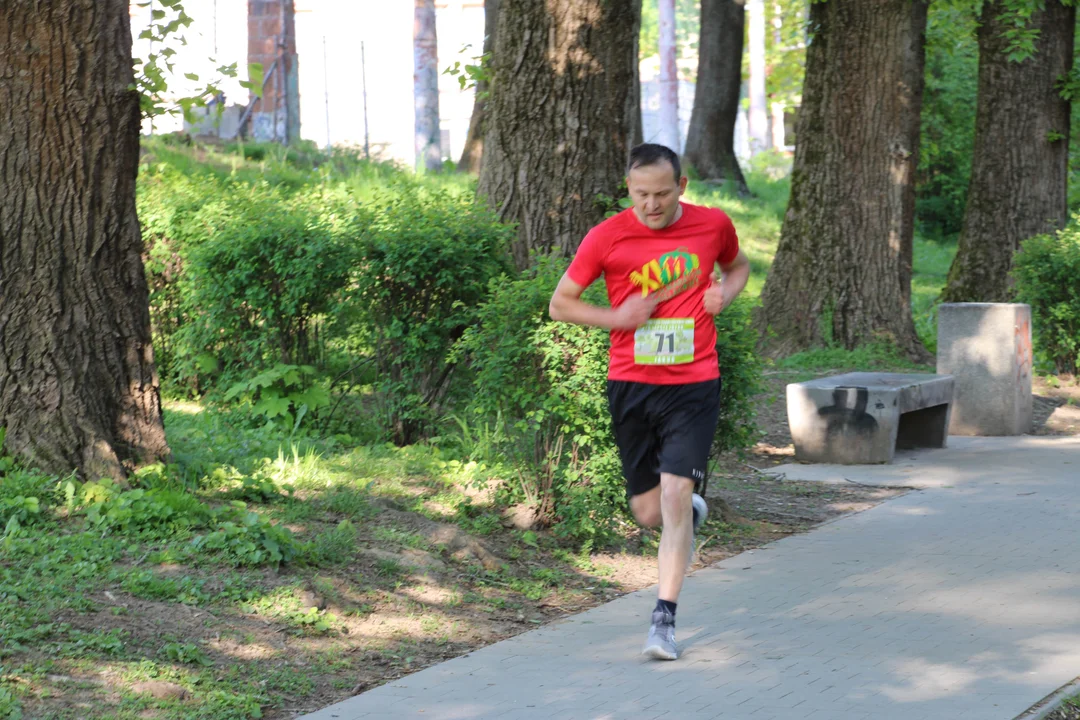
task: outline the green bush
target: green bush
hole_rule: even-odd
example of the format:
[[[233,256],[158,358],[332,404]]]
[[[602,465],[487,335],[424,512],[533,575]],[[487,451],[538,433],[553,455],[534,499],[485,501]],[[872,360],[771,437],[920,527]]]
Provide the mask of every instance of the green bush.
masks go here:
[[[740,297],[715,318],[717,333],[717,354],[722,376],[720,414],[712,451],[717,454],[733,451],[741,451],[755,444],[759,437],[759,430],[755,421],[752,397],[762,390],[762,361],[756,352],[757,335],[750,325],[753,302],[744,295]]]
[[[333,309],[339,293],[344,287],[357,256],[357,238],[366,228],[366,213],[343,196],[329,194],[317,189],[290,198],[267,186],[237,188],[227,201],[206,206],[200,215],[200,221],[214,228],[213,233],[183,249],[186,323],[177,331],[181,341],[202,363],[202,370],[219,368],[234,380],[252,368],[258,370],[277,364],[311,364],[319,353],[316,343],[321,317]]]
[[[1080,213],[1067,227],[1054,235],[1037,236],[1024,242],[1015,257],[1012,275],[1015,282],[1017,300],[1032,307],[1034,344],[1041,360],[1059,373],[1080,374],[1080,283],[1076,282],[1080,274]]]
[[[364,246],[363,255],[352,280],[348,308],[351,351],[370,359],[377,372],[375,385],[379,416],[388,436],[397,444],[410,444],[425,436],[447,409],[454,366],[446,357],[454,341],[475,321],[478,305],[486,298],[490,279],[510,270],[507,250],[512,230],[471,199],[455,197],[447,193],[423,193],[402,186],[397,193],[377,200],[378,213]]]

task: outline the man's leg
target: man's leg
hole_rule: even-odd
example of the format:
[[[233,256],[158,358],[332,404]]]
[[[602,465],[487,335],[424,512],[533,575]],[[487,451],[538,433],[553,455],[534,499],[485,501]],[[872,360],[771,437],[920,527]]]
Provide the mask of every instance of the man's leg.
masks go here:
[[[660,500],[663,528],[658,556],[659,572],[659,600],[677,603],[691,555],[693,534],[692,508],[693,480],[668,473],[661,473]]]

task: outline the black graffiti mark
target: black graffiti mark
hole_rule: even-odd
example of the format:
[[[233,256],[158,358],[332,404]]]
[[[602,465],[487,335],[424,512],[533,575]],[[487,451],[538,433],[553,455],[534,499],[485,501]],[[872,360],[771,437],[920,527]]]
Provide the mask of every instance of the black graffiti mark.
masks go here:
[[[826,433],[828,437],[841,436],[868,436],[877,431],[878,424],[875,418],[866,412],[869,393],[866,387],[838,387],[833,389],[833,405],[818,409],[819,416],[826,419]],[[854,396],[854,407],[848,407],[852,396]]]

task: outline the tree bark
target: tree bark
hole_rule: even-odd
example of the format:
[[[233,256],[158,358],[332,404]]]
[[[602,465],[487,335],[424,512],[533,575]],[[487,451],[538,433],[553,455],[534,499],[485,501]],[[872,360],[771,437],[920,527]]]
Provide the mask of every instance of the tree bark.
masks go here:
[[[415,0],[414,21],[414,93],[416,169],[438,172],[442,164],[440,134],[436,17],[434,0]]]
[[[684,157],[703,180],[733,184],[739,194],[750,195],[734,149],[734,134],[739,105],[745,17],[745,5],[737,0],[702,0],[697,83]]]
[[[1055,0],[1048,0],[1044,10],[1034,12],[1028,25],[1039,32],[1034,55],[1018,62],[1009,59],[1002,1],[985,3],[978,30],[979,69],[976,131],[970,184],[958,249],[941,299],[946,302],[1005,302],[1011,298],[1010,276],[1014,254],[1024,239],[1062,228],[1068,220],[1067,194],[1070,103],[1061,97],[1056,82],[1072,68],[1076,9]]]
[[[476,82],[474,104],[467,136],[461,157],[457,167],[458,172],[478,174],[481,167],[486,114],[487,96],[490,84],[486,78],[481,78]],[[490,66],[494,42],[499,0],[485,0],[485,33],[482,52]]]
[[[659,142],[678,154],[682,152],[678,108],[679,82],[677,64],[676,23],[675,0],[659,0],[659,55],[660,59],[659,82]]]
[[[755,318],[765,352],[774,356],[832,343],[850,349],[880,336],[893,341],[911,357],[927,357],[915,333],[910,304],[914,203],[914,176],[917,166],[927,7],[926,0],[832,0],[811,4],[809,25],[813,33],[807,54],[802,106],[799,114],[791,193],[777,254],[763,291],[763,303]]]
[[[139,153],[140,101],[133,89],[132,40],[127,0],[7,0],[0,4],[0,180],[0,199],[0,424],[8,430],[4,449],[31,466],[60,475],[76,469],[86,479],[123,478],[133,466],[168,458],[152,351],[147,287],[141,255],[142,243],[136,212],[135,187]]]
[[[591,227],[603,218],[606,208],[601,196],[617,197],[625,171],[634,107],[633,83],[641,0],[500,0],[487,128],[478,195],[487,199],[501,220],[517,224],[518,234],[512,250],[516,264],[525,267],[531,251],[571,254]]]

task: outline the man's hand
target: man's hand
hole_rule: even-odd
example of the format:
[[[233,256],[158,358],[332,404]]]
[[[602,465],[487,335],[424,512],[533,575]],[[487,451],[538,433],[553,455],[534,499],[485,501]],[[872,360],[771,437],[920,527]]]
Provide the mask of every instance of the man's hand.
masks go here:
[[[725,289],[726,283],[718,283],[716,274],[715,272],[710,275],[709,282],[710,283],[704,294],[704,308],[706,312],[712,315],[716,315],[723,311],[730,303],[732,299],[726,296]]]
[[[653,296],[642,297],[638,294],[633,294],[613,311],[611,327],[618,330],[634,330],[647,322],[652,315],[659,301]]]

